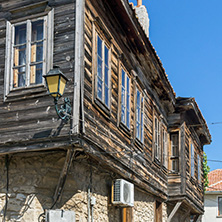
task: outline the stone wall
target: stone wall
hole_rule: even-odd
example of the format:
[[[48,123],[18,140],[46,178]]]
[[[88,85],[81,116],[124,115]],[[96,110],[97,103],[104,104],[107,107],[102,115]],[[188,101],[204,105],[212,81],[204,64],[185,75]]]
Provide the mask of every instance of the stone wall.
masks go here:
[[[6,221],[15,222],[19,221],[24,222],[38,222],[38,218],[41,222],[42,217],[38,217],[44,212],[44,209],[48,209],[52,207],[53,203],[53,196],[65,159],[66,154],[64,151],[58,152],[32,153],[20,154],[9,156],[8,179],[8,201],[6,215]],[[119,222],[121,217],[121,207],[114,206],[110,203],[111,195],[111,188],[112,180],[117,176],[101,165],[91,164],[90,159],[73,160],[67,179],[62,196],[61,200],[55,205],[54,209],[74,210],[76,214],[76,221],[82,222],[86,222],[88,215],[87,202],[87,197],[88,188],[91,187],[91,195],[96,198],[96,203],[94,207],[93,217],[95,222]],[[154,216],[155,198],[147,193],[141,191],[135,186],[135,205],[133,211],[134,222],[147,222],[154,221]],[[5,157],[3,155],[0,159],[0,220],[1,222],[4,214],[5,198],[7,179],[7,173],[5,161]],[[163,222],[166,222],[166,206],[164,203],[163,208]]]

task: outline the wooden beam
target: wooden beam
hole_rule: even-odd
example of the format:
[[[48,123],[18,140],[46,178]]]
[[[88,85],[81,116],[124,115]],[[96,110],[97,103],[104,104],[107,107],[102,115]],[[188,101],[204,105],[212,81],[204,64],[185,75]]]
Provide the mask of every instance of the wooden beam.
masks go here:
[[[55,202],[59,202],[61,198],[61,195],[63,191],[67,176],[68,172],[70,168],[71,163],[73,159],[74,155],[75,154],[74,149],[68,149],[67,152],[65,162],[63,168],[61,172],[57,186],[55,190],[54,197],[54,202],[52,207],[53,209],[53,206],[57,203]]]
[[[84,69],[84,22],[84,16],[85,0],[77,0],[76,3],[76,10],[75,39],[75,50],[74,57],[75,61],[74,74],[74,85],[73,106],[73,114],[72,129],[72,133],[74,134],[78,134],[79,132],[80,110],[81,107],[82,117],[81,115],[83,128],[82,130],[84,133],[84,120],[83,101],[83,97],[84,87],[83,83]]]
[[[182,202],[181,200],[181,202],[177,202],[175,206],[174,207],[174,208],[170,214],[167,220],[167,222],[171,222],[171,221],[175,215],[180,206],[181,206]]]
[[[195,215],[193,221],[193,222],[197,222],[198,220],[201,216],[202,215]]]

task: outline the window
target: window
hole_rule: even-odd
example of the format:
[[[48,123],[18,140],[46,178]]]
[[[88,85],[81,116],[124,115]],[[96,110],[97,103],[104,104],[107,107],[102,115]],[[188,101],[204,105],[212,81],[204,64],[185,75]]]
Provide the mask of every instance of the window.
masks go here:
[[[154,148],[155,152],[155,158],[159,160],[160,162],[161,158],[161,139],[160,134],[161,136],[160,131],[160,124],[159,120],[155,117],[154,124],[154,142],[155,150]]]
[[[96,55],[97,59],[97,63],[96,82],[96,95],[99,100],[108,107],[110,106],[110,98],[109,100],[110,94],[110,63],[109,59],[110,59],[109,51],[110,51],[106,44],[105,43],[99,35],[97,35],[96,41],[97,51]]]
[[[143,141],[143,133],[144,129],[143,122],[143,107],[144,99],[142,95],[138,89],[136,92],[136,138],[140,140],[142,143]]]
[[[163,136],[162,142],[163,140],[163,166],[167,168],[168,168],[168,139],[167,132],[163,127],[162,138]]]
[[[191,176],[194,177],[194,147],[192,142],[191,145]]]
[[[222,216],[222,197],[218,197],[218,216]]]
[[[19,88],[28,87],[35,85],[39,85],[43,83],[42,75],[46,73],[52,66],[52,48],[53,42],[52,11],[46,16],[35,19],[13,24],[7,21],[7,30],[6,53],[6,63],[5,65],[6,69],[5,73],[6,79],[6,95],[12,90]]]
[[[198,176],[198,181],[200,184],[201,180],[201,159],[199,153],[197,156],[198,166],[197,164],[198,168],[197,170]]]
[[[176,133],[172,133],[171,136],[171,168],[172,172],[178,172],[179,170],[179,144],[178,137],[179,139],[178,132]]]
[[[126,125],[129,130],[130,126],[130,80],[128,76],[124,70],[122,68],[122,73],[121,73],[122,78],[121,89],[121,122]]]

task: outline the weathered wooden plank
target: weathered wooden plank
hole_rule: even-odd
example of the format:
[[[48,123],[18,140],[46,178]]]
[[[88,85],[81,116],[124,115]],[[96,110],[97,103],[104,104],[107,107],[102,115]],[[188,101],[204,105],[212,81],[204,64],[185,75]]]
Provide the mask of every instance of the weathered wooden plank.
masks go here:
[[[171,221],[179,208],[181,206],[182,202],[177,202],[170,214],[167,220],[167,222],[171,222]]]

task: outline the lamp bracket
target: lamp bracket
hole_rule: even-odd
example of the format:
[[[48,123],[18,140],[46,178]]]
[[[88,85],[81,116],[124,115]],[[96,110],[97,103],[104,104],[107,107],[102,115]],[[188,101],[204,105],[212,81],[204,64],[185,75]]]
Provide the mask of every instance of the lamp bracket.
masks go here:
[[[71,104],[70,99],[66,97],[64,100],[64,104],[61,105],[59,110],[58,106],[58,102],[59,98],[57,97],[55,98],[54,99],[55,107],[57,114],[59,117],[61,119],[65,121],[68,121],[70,119],[71,115]]]

